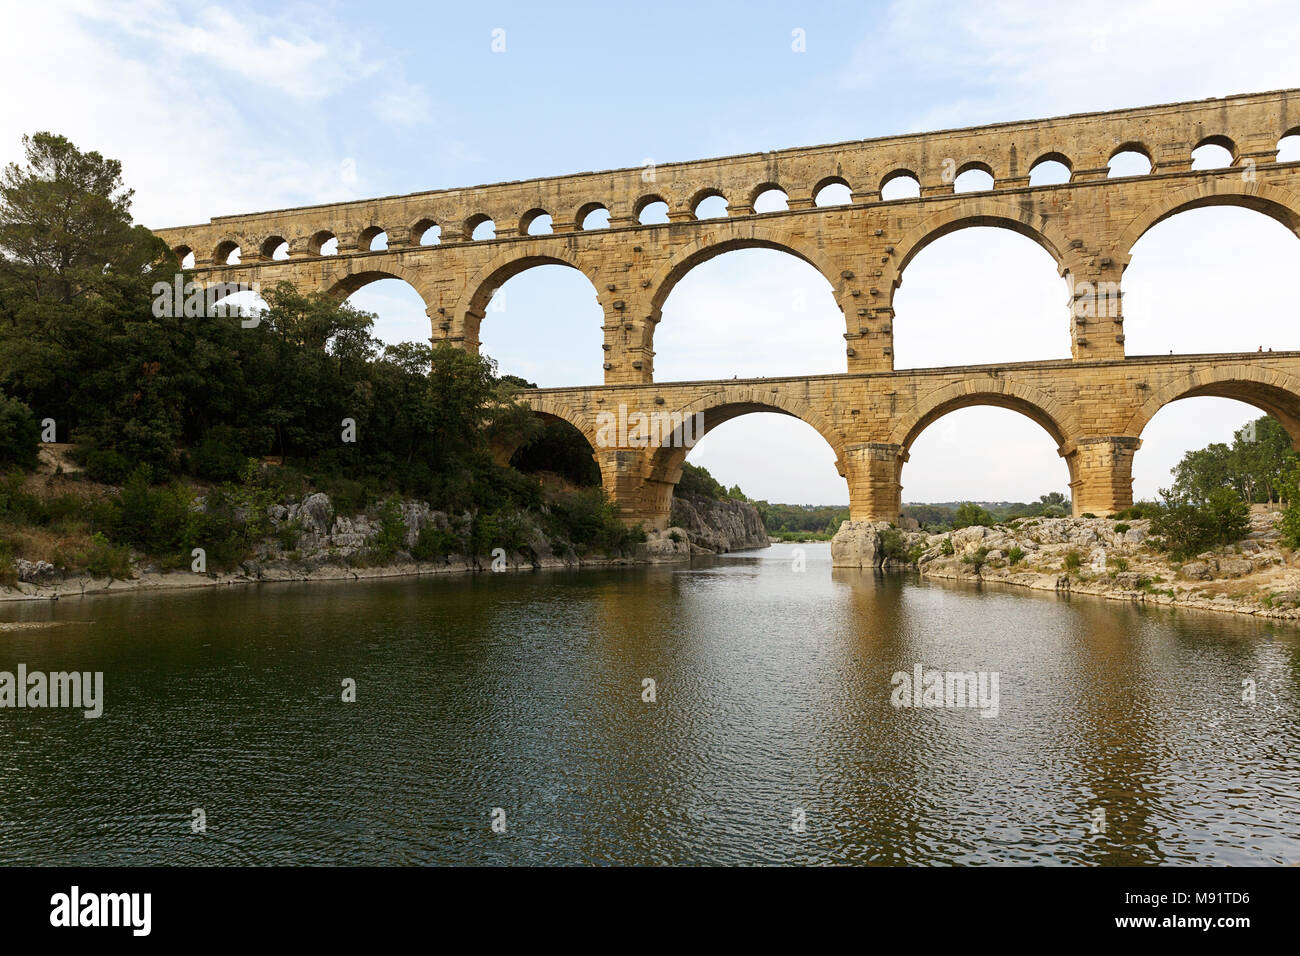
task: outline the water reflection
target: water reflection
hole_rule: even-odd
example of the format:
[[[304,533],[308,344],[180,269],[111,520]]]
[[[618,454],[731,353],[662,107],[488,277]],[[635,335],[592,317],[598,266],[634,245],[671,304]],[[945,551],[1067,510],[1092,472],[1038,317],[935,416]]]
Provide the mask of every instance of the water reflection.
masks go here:
[[[805,545],[806,571],[795,572],[790,545],[673,568],[300,585],[8,606],[3,618],[57,626],[0,632],[0,668],[104,670],[106,715],[92,722],[70,712],[0,710],[0,854],[9,862],[66,863],[1165,863],[1190,861],[1239,864],[1298,861],[1300,645],[1295,629],[1236,618],[830,569],[826,545]],[[929,669],[999,672],[1001,705],[995,720],[971,710],[893,708],[890,676],[920,664]],[[190,832],[193,808],[206,811],[208,832]],[[1241,702],[1242,680],[1257,681],[1257,703]],[[357,703],[340,701],[343,679],[356,680]],[[494,807],[506,812],[506,834],[489,829]],[[642,702],[643,679],[655,680],[657,701]]]

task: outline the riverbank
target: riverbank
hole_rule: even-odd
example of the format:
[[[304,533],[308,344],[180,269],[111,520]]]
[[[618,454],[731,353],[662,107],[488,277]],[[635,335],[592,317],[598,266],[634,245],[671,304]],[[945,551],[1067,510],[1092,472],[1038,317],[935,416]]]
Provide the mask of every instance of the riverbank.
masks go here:
[[[1283,512],[1257,505],[1250,514],[1250,531],[1242,540],[1177,563],[1148,541],[1150,521],[1100,518],[1027,518],[992,527],[975,526],[948,532],[901,531],[884,522],[844,522],[832,542],[832,562],[835,567],[915,569],[924,577],[947,580],[993,582],[1044,591],[1087,594],[1113,600],[1295,620],[1300,619],[1300,552],[1284,547],[1277,526]]]

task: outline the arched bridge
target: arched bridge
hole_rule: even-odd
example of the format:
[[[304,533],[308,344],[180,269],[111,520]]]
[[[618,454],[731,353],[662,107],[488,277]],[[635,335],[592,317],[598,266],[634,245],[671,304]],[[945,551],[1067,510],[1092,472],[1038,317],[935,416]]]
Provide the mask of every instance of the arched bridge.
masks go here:
[[[626,518],[662,528],[687,449],[642,441],[636,428],[601,429],[601,422],[657,415],[698,420],[705,431],[737,415],[764,410],[794,415],[816,428],[834,450],[848,484],[852,517],[894,519],[900,510],[902,473],[910,444],[928,423],[956,408],[986,403],[1020,411],[1048,430],[1069,466],[1075,513],[1110,513],[1131,504],[1131,464],[1145,425],[1165,403],[1209,394],[1243,400],[1279,418],[1294,437],[1300,436],[1300,353],[1125,356],[1121,279],[1134,244],[1150,227],[1188,208],[1234,204],[1264,213],[1300,236],[1300,162],[1277,162],[1278,141],[1300,131],[1300,91],[1291,90],[501,184],[219,218],[205,224],[157,230],[203,282],[290,283],[343,297],[381,278],[402,278],[422,294],[434,339],[474,351],[490,297],[507,279],[539,264],[561,264],[580,270],[593,282],[603,311],[603,384],[526,393],[537,412],[571,422],[591,440],[608,491]],[[972,225],[1005,227],[1033,239],[1051,255],[1070,287],[1071,360],[895,371],[893,365],[894,296],[909,260],[936,238]],[[811,264],[827,279],[844,314],[846,372],[825,376],[655,384],[653,335],[668,294],[686,272],[711,257],[747,246],[783,250]],[[1151,164],[1148,174],[1111,178],[1108,164],[1119,153],[1138,153]],[[1218,169],[1192,170],[1192,151],[1207,144],[1226,148],[1232,163]],[[1035,186],[1030,174],[1048,160],[1068,168],[1069,182]],[[955,193],[954,178],[976,168],[992,177],[992,189]],[[917,197],[884,201],[881,188],[901,176],[917,180]],[[726,218],[697,219],[699,204],[716,195],[728,200]],[[774,189],[785,194],[787,209],[755,213],[755,198]],[[1231,321],[1229,290],[1207,290],[1206,302]],[[668,208],[667,223],[641,224],[645,207],[662,201]],[[843,205],[820,205],[829,185],[849,187]],[[609,228],[583,228],[598,209],[609,212]],[[496,227],[493,238],[473,239],[489,221]],[[553,231],[534,235],[546,216]]]

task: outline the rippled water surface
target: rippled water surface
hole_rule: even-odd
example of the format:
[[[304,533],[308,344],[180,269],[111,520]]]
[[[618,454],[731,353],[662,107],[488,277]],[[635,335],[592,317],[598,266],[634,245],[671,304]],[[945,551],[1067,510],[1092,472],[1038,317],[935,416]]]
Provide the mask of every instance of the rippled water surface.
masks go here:
[[[796,574],[789,545],[684,567],[329,584],[289,584],[164,595],[132,595],[0,608],[0,621],[56,624],[0,631],[0,669],[103,671],[107,705],[97,721],[69,711],[0,709],[0,863],[1056,863],[1300,863],[1300,631],[1247,618],[1147,609],[1095,599],[939,584],[830,569],[827,545],[805,545],[807,570]],[[899,709],[891,705],[891,675],[923,667],[999,673],[999,710],[994,719],[971,709]],[[357,681],[357,703],[340,701],[344,678]],[[642,680],[656,680],[657,702],[642,702]],[[206,813],[207,833],[191,832],[193,809]],[[491,831],[493,808],[505,811],[506,833]],[[1257,702],[1242,703],[1244,680],[1256,682]],[[794,832],[795,811],[806,814],[806,831]]]

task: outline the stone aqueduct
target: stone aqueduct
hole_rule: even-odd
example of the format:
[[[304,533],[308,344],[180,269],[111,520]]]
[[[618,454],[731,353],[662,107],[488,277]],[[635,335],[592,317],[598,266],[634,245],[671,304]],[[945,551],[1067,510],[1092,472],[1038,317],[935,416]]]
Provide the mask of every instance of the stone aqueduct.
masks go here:
[[[1300,162],[1278,163],[1278,140],[1300,131],[1300,89],[662,165],[558,177],[218,218],[206,224],[157,230],[183,260],[191,253],[199,282],[281,282],[344,297],[373,281],[396,276],[414,286],[426,303],[434,340],[477,351],[480,325],[492,295],[506,280],[538,264],[561,264],[581,270],[595,286],[604,315],[603,384],[526,392],[536,412],[572,423],[591,441],[609,495],[626,519],[664,528],[686,449],[602,446],[595,427],[601,411],[702,414],[706,429],[756,410],[792,414],[815,428],[833,448],[849,489],[852,518],[893,520],[900,513],[902,469],[912,442],[930,422],[954,409],[983,403],[1018,410],[1046,428],[1068,464],[1075,513],[1109,514],[1131,504],[1131,464],[1146,422],[1166,403],[1193,395],[1241,399],[1275,416],[1300,439],[1300,352],[1127,357],[1120,297],[1095,307],[1093,291],[1117,289],[1134,244],[1150,227],[1183,210],[1214,205],[1238,205],[1267,214],[1300,236]],[[954,230],[973,225],[1006,227],[1034,240],[1054,258],[1076,301],[1064,314],[1071,327],[1071,360],[894,371],[892,353],[893,299],[906,265],[925,245]],[[653,381],[655,328],[668,293],[693,265],[746,246],[783,250],[811,264],[830,282],[845,319],[846,372],[817,376],[660,384]],[[1152,166],[1148,175],[1108,178],[1108,161],[1125,150],[1145,154]],[[1206,143],[1226,147],[1232,166],[1193,171],[1191,153]],[[1030,170],[1047,159],[1069,167],[1068,183],[1031,186]],[[988,191],[955,193],[952,178],[971,168],[988,172],[995,183]],[[901,174],[919,180],[919,198],[884,201],[880,189]],[[756,214],[754,198],[772,187],[786,192],[788,210]],[[831,182],[849,187],[852,202],[836,206],[816,205],[817,192]],[[697,219],[697,205],[714,195],[729,202],[726,218]],[[669,222],[644,226],[638,218],[648,203],[666,202]],[[1206,302],[1231,322],[1232,295],[1217,288]],[[584,218],[600,207],[609,212],[609,228],[583,230]],[[552,216],[553,233],[529,235],[529,227],[543,214]],[[474,241],[474,229],[491,219],[496,238]],[[434,224],[442,230],[437,244],[421,245],[420,238]],[[369,248],[380,232],[387,235],[387,249]],[[330,239],[337,239],[338,254],[321,254]],[[288,259],[272,257],[287,242]]]

